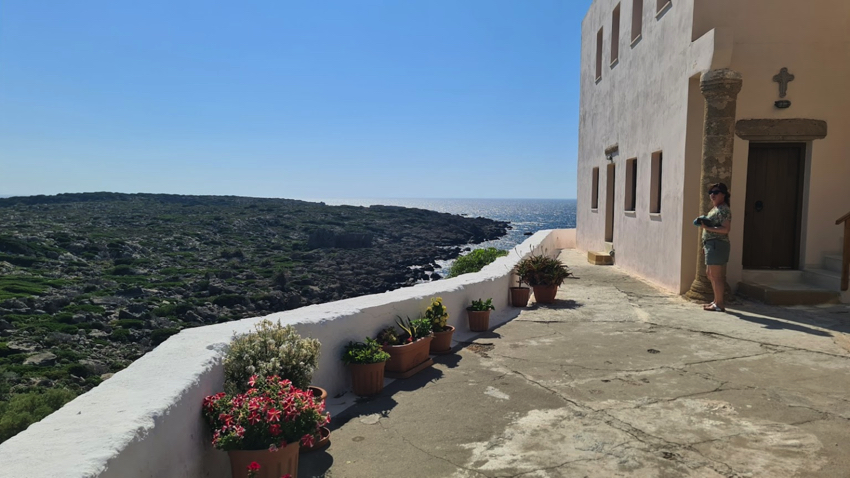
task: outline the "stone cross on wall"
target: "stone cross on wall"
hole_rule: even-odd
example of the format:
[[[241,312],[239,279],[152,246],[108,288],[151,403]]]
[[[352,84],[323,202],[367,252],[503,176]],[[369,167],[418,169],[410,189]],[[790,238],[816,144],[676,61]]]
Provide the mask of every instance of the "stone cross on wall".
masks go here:
[[[779,83],[780,98],[784,98],[786,96],[788,84],[789,82],[794,80],[795,78],[794,74],[789,74],[787,68],[783,67],[778,74],[773,77],[773,81]]]

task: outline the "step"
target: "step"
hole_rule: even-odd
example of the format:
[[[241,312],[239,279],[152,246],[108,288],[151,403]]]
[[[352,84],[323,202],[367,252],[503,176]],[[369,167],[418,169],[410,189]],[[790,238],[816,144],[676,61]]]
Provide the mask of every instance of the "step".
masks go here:
[[[738,293],[746,297],[764,302],[770,305],[813,305],[827,303],[835,303],[839,301],[840,293],[836,290],[827,290],[809,285],[805,283],[787,282],[767,284],[743,281],[738,284]]]
[[[832,291],[840,291],[841,277],[839,272],[824,269],[814,268],[807,268],[803,273],[802,277],[804,282],[813,286]]]
[[[823,268],[827,270],[833,271],[839,273],[841,272],[842,260],[842,255],[838,254],[828,254],[823,256]]]
[[[613,257],[608,253],[588,251],[587,258],[589,263],[595,265],[613,265]]]

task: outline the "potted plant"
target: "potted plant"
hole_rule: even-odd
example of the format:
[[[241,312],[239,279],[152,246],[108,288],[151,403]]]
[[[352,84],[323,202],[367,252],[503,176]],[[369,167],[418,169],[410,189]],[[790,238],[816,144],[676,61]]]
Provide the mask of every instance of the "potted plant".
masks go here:
[[[374,339],[366,338],[365,342],[350,342],[346,345],[341,359],[349,368],[351,372],[353,392],[357,395],[364,396],[375,395],[382,391],[384,383],[385,363],[390,359],[390,355],[382,349],[382,345]]]
[[[255,326],[254,332],[234,337],[224,361],[225,391],[229,393],[241,393],[247,390],[246,385],[251,375],[267,376],[276,375],[291,382],[297,388],[304,390],[310,389],[319,398],[323,399],[322,394],[326,397],[327,393],[319,387],[311,387],[310,383],[318,362],[320,351],[320,344],[318,340],[310,338],[302,338],[291,325],[282,326],[280,322],[274,323],[268,320],[263,320]]]
[[[496,309],[492,304],[492,298],[489,298],[485,301],[481,299],[471,301],[472,305],[467,308],[469,328],[472,331],[480,332],[489,330],[489,323],[490,311]]]
[[[424,317],[431,322],[431,328],[434,337],[430,344],[430,353],[435,354],[443,354],[451,352],[453,331],[455,331],[455,327],[447,324],[449,314],[440,297],[432,299],[431,304],[425,311]]]
[[[433,338],[431,321],[424,317],[414,319],[397,317],[396,323],[404,332],[398,335],[394,326],[389,326],[380,332],[377,339],[383,346],[383,350],[390,354],[390,358],[386,363],[386,373],[393,378],[406,378],[425,368],[433,363],[429,357],[429,345]]]
[[[531,290],[527,287],[522,286],[523,282],[519,278],[517,287],[510,287],[511,299],[511,305],[514,307],[525,307],[527,304],[530,296]]]
[[[255,375],[248,379],[246,392],[230,394],[224,392],[204,398],[202,410],[204,418],[213,431],[212,443],[216,448],[229,452],[232,476],[243,476],[244,472],[253,461],[259,465],[254,470],[258,478],[276,478],[286,473],[297,477],[299,446],[312,444],[319,429],[330,421],[324,410],[324,404],[315,401],[312,394],[298,389],[289,381],[276,376],[266,377]]]
[[[539,303],[550,304],[554,302],[558,286],[560,286],[566,278],[572,275],[567,266],[563,264],[560,260],[542,255],[537,255],[531,254],[522,260],[515,266],[515,272],[519,277],[520,281],[530,285],[533,289],[536,301]]]

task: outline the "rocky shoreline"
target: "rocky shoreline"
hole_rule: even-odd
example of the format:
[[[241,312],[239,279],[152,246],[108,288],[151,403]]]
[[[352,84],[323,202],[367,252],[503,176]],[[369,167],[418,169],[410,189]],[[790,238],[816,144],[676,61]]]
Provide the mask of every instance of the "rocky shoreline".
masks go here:
[[[504,222],[391,206],[354,207],[290,200],[235,197],[100,193],[0,198],[0,378],[0,400],[7,400],[13,395],[59,386],[81,393],[120,370],[180,329],[249,317],[315,304],[386,291],[438,278],[436,261],[456,258],[467,245],[502,237],[510,226]]]

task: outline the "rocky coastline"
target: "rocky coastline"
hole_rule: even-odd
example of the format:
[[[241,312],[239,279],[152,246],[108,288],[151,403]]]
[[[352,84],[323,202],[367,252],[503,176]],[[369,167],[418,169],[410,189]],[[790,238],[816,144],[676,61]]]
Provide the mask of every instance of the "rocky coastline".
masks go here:
[[[455,258],[469,245],[502,237],[509,227],[509,223],[392,206],[334,206],[295,200],[217,196],[99,193],[0,198],[0,402],[16,395],[60,386],[80,394],[118,371],[181,329],[249,317],[399,288],[438,278],[436,261]]]

